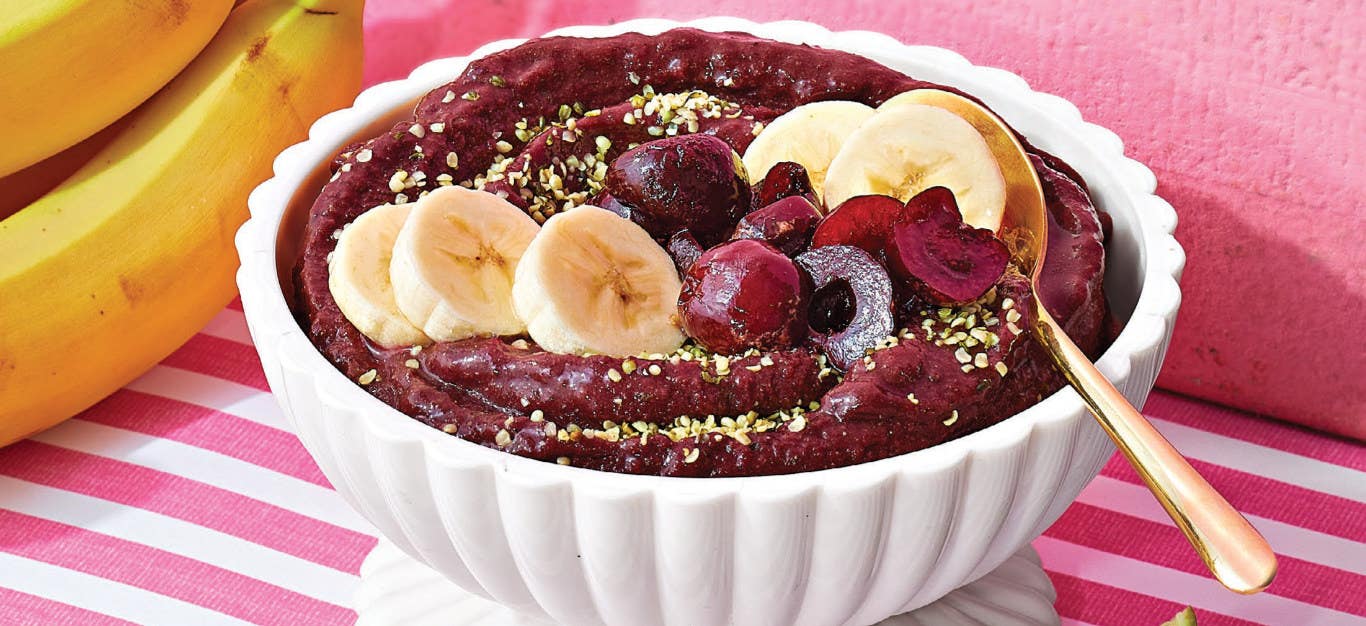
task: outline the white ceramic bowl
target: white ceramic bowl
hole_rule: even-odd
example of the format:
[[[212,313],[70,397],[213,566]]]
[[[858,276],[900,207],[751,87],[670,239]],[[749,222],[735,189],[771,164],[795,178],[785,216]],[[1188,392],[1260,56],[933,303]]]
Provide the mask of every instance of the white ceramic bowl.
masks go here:
[[[352,108],[325,115],[311,128],[310,139],[279,154],[274,176],[250,196],[251,218],[236,236],[242,264],[238,277],[244,309],[270,385],[308,450],[340,493],[398,547],[468,590],[524,612],[571,624],[669,625],[749,624],[867,624],[926,604],[992,570],[1053,523],[1113,452],[1112,446],[1073,392],[1067,389],[990,428],[925,450],[856,466],[783,476],[695,479],[620,475],[538,462],[477,446],[429,428],[378,401],[335,369],[312,345],[291,314],[284,295],[306,211],[326,177],[329,159],[354,137],[370,136],[410,113],[414,99],[461,74],[470,57],[437,60],[417,68],[407,79],[374,86],[360,95]],[[631,31],[653,33],[679,26],[738,31],[861,54],[918,78],[960,87],[980,97],[1039,146],[1065,159],[1088,180],[1094,200],[1114,217],[1106,283],[1114,307],[1128,325],[1097,365],[1134,403],[1141,406],[1154,383],[1180,299],[1177,282],[1185,256],[1171,234],[1177,221],[1170,205],[1153,195],[1156,179],[1146,167],[1126,158],[1115,134],[1082,121],[1076,107],[1059,97],[1033,92],[1021,78],[1002,70],[976,66],[944,49],[906,45],[872,32],[836,32],[803,22],[758,23],[715,17],[685,24],[655,19],[557,30],[549,34],[600,37]],[[476,50],[475,58],[518,44],[502,40]]]

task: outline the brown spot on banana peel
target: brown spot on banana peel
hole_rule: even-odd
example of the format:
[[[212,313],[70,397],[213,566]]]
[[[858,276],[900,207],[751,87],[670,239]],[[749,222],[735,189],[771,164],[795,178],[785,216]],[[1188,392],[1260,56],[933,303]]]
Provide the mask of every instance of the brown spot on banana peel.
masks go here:
[[[167,4],[167,8],[169,13],[169,17],[172,23],[176,25],[182,24],[186,19],[191,9],[187,0],[170,0]]]
[[[185,22],[191,10],[188,0],[170,0],[163,2],[136,2],[138,10],[147,11],[155,11],[158,15],[158,23],[164,26],[177,27]]]
[[[260,72],[271,81],[276,82],[275,92],[279,97],[280,104],[291,113],[299,129],[305,134],[311,122],[300,115],[292,99],[292,89],[297,79],[286,68],[282,67],[277,56],[269,47],[273,43],[271,32],[262,35],[249,46],[244,57],[244,66],[251,66],[251,71]]]
[[[271,38],[271,34],[265,34],[252,43],[247,52],[246,59],[249,62],[254,62],[262,55]]]
[[[125,276],[120,276],[118,279],[119,286],[130,307],[137,306],[144,295],[144,289],[131,279]]]

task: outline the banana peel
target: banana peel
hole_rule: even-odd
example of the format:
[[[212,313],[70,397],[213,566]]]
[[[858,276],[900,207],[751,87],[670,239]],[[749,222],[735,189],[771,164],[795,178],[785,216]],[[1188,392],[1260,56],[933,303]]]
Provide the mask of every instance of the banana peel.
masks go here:
[[[363,0],[248,0],[232,11],[220,32],[185,70],[126,119],[126,127],[83,166],[53,190],[0,223],[0,444],[6,444],[73,416],[132,380],[182,345],[234,296],[237,260],[233,247],[234,232],[247,216],[247,196],[258,182],[270,176],[275,154],[305,137],[312,120],[350,102],[361,86]]]
[[[175,2],[132,2],[101,0],[28,0],[6,3],[0,14],[0,137],[5,137],[5,149],[0,151],[0,176],[9,175],[73,146],[132,111],[186,67],[208,44],[229,14],[232,0],[179,0]]]

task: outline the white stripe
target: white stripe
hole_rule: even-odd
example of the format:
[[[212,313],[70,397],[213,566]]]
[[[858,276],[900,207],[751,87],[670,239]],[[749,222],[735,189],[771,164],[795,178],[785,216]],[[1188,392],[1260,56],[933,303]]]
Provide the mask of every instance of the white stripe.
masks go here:
[[[6,553],[0,552],[0,586],[139,624],[153,625],[157,624],[180,625],[191,624],[207,626],[235,626],[249,624],[244,621],[180,600],[107,579]]]
[[[1245,596],[1231,593],[1211,578],[1187,573],[1045,536],[1035,540],[1033,545],[1040,555],[1047,570],[1173,602],[1211,611],[1260,623],[1293,624],[1300,626],[1366,624],[1366,619],[1331,609],[1267,593]]]
[[[0,493],[5,494],[0,506],[16,512],[80,528],[176,554],[249,577],[326,602],[345,607],[350,605],[358,577],[217,531],[156,513],[80,494],[8,477],[0,476]]]
[[[1266,537],[1277,553],[1330,567],[1366,575],[1366,544],[1258,516],[1247,515],[1248,520]],[[1102,475],[1094,479],[1080,494],[1077,501],[1119,513],[1173,527],[1173,522],[1145,487]]]
[[[31,437],[43,443],[113,459],[180,476],[236,493],[351,530],[369,535],[375,534],[373,528],[346,505],[340,496],[331,489],[211,451],[168,440],[78,419],[74,419]]]
[[[253,345],[251,337],[242,312],[229,308],[225,308],[212,319],[200,332],[204,334],[248,345]]]
[[[1190,457],[1229,468],[1360,502],[1366,503],[1366,473],[1304,456],[1193,428],[1165,420],[1150,418],[1151,422],[1184,454]]]
[[[132,390],[216,410],[292,433],[275,399],[269,394],[248,386],[219,378],[164,365],[157,365],[142,376],[131,382],[126,388]]]

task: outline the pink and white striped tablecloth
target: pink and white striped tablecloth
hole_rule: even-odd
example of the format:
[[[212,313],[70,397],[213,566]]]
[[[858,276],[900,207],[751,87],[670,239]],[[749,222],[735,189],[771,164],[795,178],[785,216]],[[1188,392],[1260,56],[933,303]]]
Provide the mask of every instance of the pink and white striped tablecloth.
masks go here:
[[[234,303],[184,347],[138,380],[69,422],[0,451],[0,624],[350,624],[356,617],[350,607],[360,563],[376,541],[371,527],[342,502],[288,429],[268,390],[238,306]],[[1057,523],[1035,545],[1059,592],[1057,607],[1066,624],[1159,624],[1187,604],[1196,607],[1201,624],[1366,624],[1366,446],[1158,392],[1144,412],[1264,532],[1281,557],[1281,576],[1267,593],[1251,597],[1234,596],[1210,580],[1178,531],[1121,460],[1113,460]]]

